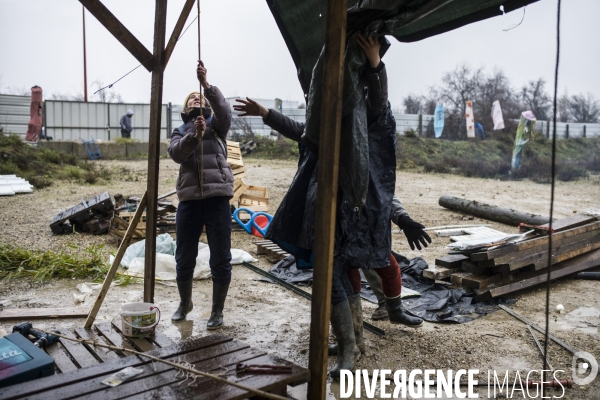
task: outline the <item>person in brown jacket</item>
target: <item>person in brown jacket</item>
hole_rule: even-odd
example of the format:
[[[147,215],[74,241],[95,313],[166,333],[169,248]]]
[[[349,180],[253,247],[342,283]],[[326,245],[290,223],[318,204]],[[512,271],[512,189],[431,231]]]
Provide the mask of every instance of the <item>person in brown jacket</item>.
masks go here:
[[[210,265],[213,283],[212,310],[206,329],[219,329],[223,323],[223,309],[231,278],[231,213],[229,200],[233,195],[233,174],[227,162],[226,136],[231,124],[231,112],[229,104],[216,86],[211,86],[207,80],[207,71],[202,61],[198,61],[197,76],[204,90],[204,95],[197,91],[190,93],[184,101],[182,115],[183,125],[173,131],[168,151],[171,158],[181,166],[176,184],[176,189],[179,200],[176,217],[176,273],[177,285],[180,297],[180,304],[171,319],[175,321],[182,321],[192,309],[192,280],[198,252],[199,239],[205,226],[210,253]]]

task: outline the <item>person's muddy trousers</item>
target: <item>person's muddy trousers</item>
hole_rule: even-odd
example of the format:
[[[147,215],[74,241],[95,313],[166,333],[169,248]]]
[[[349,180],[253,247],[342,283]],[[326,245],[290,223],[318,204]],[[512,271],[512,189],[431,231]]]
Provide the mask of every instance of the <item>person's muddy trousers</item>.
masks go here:
[[[213,282],[222,285],[229,285],[231,278],[231,212],[228,197],[218,196],[200,200],[192,200],[180,202],[177,209],[176,220],[177,247],[175,255],[176,263],[176,280],[182,282],[192,279],[198,253],[198,247],[199,239],[205,226],[210,255],[210,265]]]

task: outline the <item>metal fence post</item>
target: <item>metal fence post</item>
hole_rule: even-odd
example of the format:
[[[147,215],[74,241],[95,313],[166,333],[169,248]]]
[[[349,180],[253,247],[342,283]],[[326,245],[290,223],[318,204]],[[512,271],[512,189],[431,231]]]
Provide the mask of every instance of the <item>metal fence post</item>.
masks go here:
[[[418,119],[418,135],[419,137],[423,137],[423,121],[422,114],[419,114]]]
[[[568,139],[569,137],[569,126],[567,123],[566,127],[565,138]]]
[[[583,138],[586,138],[586,125],[584,125],[583,128]]]
[[[167,106],[167,133],[166,137],[169,139],[171,138],[172,126],[172,104],[170,101]]]
[[[550,120],[547,121],[546,130],[546,139],[549,139],[550,131]]]

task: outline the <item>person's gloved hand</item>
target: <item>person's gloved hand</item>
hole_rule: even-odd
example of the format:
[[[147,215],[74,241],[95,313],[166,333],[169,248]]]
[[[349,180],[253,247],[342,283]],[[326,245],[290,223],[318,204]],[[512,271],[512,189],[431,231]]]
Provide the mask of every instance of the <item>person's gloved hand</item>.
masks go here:
[[[416,245],[417,250],[421,250],[421,243],[424,247],[428,247],[427,242],[431,243],[432,241],[430,237],[424,230],[425,226],[413,220],[407,216],[403,216],[396,222],[399,227],[403,230],[407,238],[409,244],[412,250],[414,250]]]

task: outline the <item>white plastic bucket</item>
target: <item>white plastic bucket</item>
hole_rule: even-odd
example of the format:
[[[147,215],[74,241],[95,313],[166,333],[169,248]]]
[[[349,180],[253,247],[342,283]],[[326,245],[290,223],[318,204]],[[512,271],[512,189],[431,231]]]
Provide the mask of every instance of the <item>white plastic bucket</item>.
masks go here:
[[[152,334],[160,320],[160,311],[158,307],[151,303],[143,303],[130,303],[122,305],[120,313],[122,321],[122,335],[130,337],[144,337]]]

